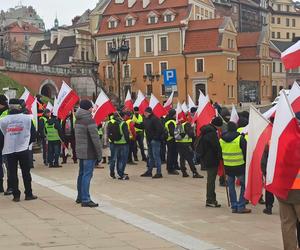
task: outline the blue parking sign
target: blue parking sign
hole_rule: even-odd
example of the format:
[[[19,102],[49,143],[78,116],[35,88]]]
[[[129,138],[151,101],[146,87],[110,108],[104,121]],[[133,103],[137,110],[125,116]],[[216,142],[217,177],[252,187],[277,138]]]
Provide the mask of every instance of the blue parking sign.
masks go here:
[[[176,69],[168,69],[163,71],[164,81],[164,85],[166,86],[170,86],[177,85],[177,78]]]

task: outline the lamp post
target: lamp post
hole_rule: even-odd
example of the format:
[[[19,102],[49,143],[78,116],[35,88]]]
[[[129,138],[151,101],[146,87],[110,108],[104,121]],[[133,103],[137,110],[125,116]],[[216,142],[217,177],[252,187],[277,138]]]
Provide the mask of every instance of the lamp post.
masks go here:
[[[150,81],[151,85],[151,92],[153,92],[153,83],[155,80],[158,81],[160,80],[160,74],[156,73],[157,74],[148,73],[145,75],[143,75],[143,78],[146,83],[147,79]]]
[[[128,58],[129,51],[130,49],[126,43],[125,37],[120,38],[114,39],[113,40],[113,44],[109,51],[109,55],[111,64],[113,65],[117,64],[117,75],[118,87],[119,105],[121,106],[121,81],[121,61],[124,65],[127,62]]]

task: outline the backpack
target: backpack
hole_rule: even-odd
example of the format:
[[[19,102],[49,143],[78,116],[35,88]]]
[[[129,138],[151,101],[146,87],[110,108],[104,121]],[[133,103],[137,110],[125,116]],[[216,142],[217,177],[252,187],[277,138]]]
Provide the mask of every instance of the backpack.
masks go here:
[[[184,138],[185,134],[184,128],[183,128],[182,124],[177,124],[179,125],[176,125],[174,132],[174,136],[175,140],[182,140]]]
[[[109,139],[113,142],[117,142],[117,141],[121,140],[122,136],[122,134],[120,130],[121,123],[119,121],[115,121],[114,123],[111,122],[109,127],[108,134]]]

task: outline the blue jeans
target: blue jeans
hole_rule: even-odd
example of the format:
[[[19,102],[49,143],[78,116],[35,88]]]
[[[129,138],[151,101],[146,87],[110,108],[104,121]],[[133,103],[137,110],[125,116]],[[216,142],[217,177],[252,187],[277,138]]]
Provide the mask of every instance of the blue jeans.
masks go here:
[[[93,171],[95,166],[96,160],[86,160],[80,159],[79,164],[79,174],[77,180],[77,188],[78,194],[77,199],[82,201],[84,203],[91,201],[89,190],[90,186],[90,182],[93,175]]]
[[[59,165],[59,158],[61,150],[61,142],[59,141],[48,141],[48,161],[49,165]]]
[[[123,144],[121,145],[115,145],[115,150],[117,165],[117,172],[120,177],[122,177],[124,176],[125,168],[127,163],[129,150],[129,145],[127,144]]]
[[[148,141],[148,172],[152,172],[153,167],[154,169],[154,165],[157,169],[157,174],[161,174],[161,142],[159,141],[153,140],[149,143]]]
[[[228,176],[227,174],[227,179],[229,190],[230,200],[232,209],[243,210],[245,207],[245,200],[244,196],[245,188],[245,175],[237,176],[238,177],[232,176]],[[240,180],[240,183],[241,187],[239,201],[237,201],[237,196],[236,192],[235,185],[236,178]]]
[[[111,143],[109,144],[110,150],[110,163],[109,161],[110,167],[110,172],[113,173],[114,173],[115,169],[116,159],[116,155],[115,144]]]

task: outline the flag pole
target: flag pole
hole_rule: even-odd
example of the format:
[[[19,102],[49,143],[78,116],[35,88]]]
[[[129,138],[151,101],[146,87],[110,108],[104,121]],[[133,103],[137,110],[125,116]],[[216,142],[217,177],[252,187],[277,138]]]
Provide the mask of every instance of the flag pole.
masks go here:
[[[223,176],[225,181],[225,185],[226,195],[227,199],[228,207],[230,207],[230,201],[228,188],[227,179],[226,177],[224,164],[222,164],[223,172]]]

